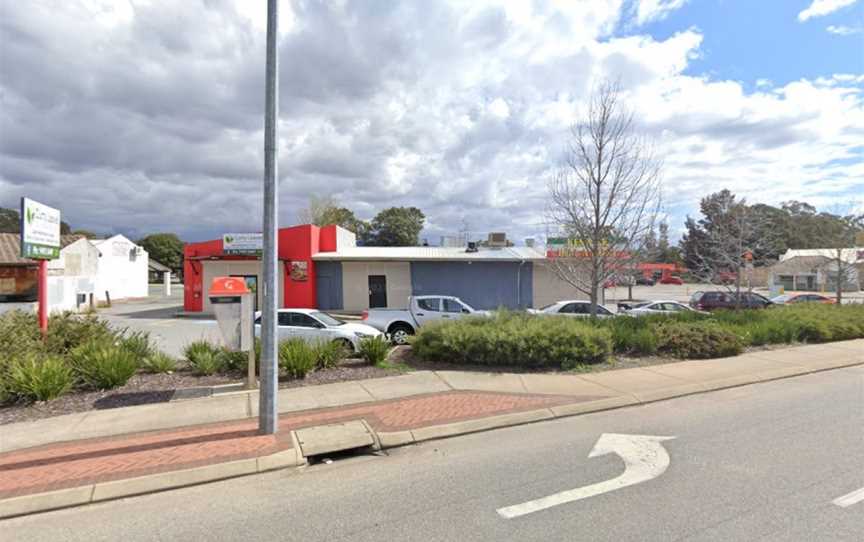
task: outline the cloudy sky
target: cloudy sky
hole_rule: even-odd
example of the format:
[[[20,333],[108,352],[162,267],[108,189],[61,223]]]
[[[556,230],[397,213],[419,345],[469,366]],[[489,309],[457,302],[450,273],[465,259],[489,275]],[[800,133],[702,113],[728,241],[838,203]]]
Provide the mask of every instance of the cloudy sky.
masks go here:
[[[665,162],[664,197],[673,232],[706,194],[726,187],[754,201],[775,203],[795,197],[828,209],[852,203],[864,207],[864,0],[542,0],[282,1],[280,21],[280,224],[295,224],[310,195],[331,196],[366,219],[388,205],[416,205],[426,213],[429,240],[467,226],[472,232],[505,231],[514,237],[543,236],[546,183],[560,165],[569,127],[582,113],[591,88],[604,78],[619,78],[642,130],[652,135]],[[224,232],[260,231],[263,148],[264,0],[0,0],[0,205],[13,208],[22,194],[60,208],[73,227],[136,235],[173,230],[188,240],[215,238]]]

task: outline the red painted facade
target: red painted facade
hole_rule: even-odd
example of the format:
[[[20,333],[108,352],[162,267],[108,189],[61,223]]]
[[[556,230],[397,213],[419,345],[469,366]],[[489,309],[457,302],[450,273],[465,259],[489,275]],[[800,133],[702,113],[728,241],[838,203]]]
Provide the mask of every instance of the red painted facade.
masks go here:
[[[301,225],[278,230],[278,259],[283,264],[284,282],[282,306],[292,308],[315,308],[317,303],[316,290],[315,263],[311,257],[317,252],[337,250],[337,227],[332,225],[320,228],[314,225]],[[224,255],[222,239],[215,240],[186,244],[184,248],[184,310],[188,312],[199,312],[203,310],[204,298],[207,293],[204,288],[203,279],[203,262],[211,260],[257,261],[257,256]],[[305,263],[306,269],[306,280],[296,280],[291,278],[291,269],[294,262],[299,263],[298,269]]]

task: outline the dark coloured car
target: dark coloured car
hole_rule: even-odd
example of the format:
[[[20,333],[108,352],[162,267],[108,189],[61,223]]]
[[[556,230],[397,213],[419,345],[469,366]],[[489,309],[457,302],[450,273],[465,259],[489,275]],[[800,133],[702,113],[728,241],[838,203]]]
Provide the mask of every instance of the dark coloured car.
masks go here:
[[[740,292],[740,295],[733,292],[713,291],[703,292],[699,291],[694,293],[690,299],[689,305],[696,310],[709,311],[720,309],[757,309],[766,308],[774,304],[770,300],[760,295],[753,292]]]
[[[651,278],[643,276],[640,276],[636,278],[635,283],[636,285],[653,286],[656,284],[655,280]]]

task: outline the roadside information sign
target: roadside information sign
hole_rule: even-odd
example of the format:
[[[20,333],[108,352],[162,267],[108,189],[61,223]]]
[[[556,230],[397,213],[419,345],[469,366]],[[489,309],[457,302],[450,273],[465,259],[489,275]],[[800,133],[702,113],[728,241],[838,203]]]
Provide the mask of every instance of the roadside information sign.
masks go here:
[[[60,211],[25,197],[21,197],[21,256],[25,258],[49,260],[59,258],[60,242],[60,233],[61,215]]]

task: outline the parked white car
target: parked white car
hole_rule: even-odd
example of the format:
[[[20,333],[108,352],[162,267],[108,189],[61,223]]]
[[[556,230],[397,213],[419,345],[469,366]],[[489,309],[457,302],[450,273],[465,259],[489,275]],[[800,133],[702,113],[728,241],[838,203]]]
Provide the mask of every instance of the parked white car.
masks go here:
[[[363,322],[379,330],[389,334],[391,341],[396,344],[406,344],[409,336],[415,334],[417,329],[430,321],[458,319],[470,315],[488,315],[489,311],[477,310],[458,298],[451,296],[430,296],[413,296],[409,297],[407,309],[370,309],[363,312]]]
[[[295,338],[300,338],[311,343],[336,341],[355,352],[359,350],[360,341],[364,338],[384,335],[381,331],[365,324],[344,322],[324,312],[314,309],[278,309],[278,315],[277,332],[279,341]],[[255,316],[254,332],[256,337],[260,337],[261,325],[261,312],[257,312]]]
[[[591,305],[589,301],[569,300],[555,302],[539,309],[528,309],[528,313],[539,315],[559,315],[571,317],[590,317],[591,311]],[[616,315],[601,305],[597,305],[597,317],[602,318],[614,317]]]
[[[676,314],[684,312],[694,312],[702,314],[708,314],[701,311],[697,311],[686,305],[676,301],[666,300],[650,301],[639,303],[623,313],[632,316],[642,316],[656,314]]]

